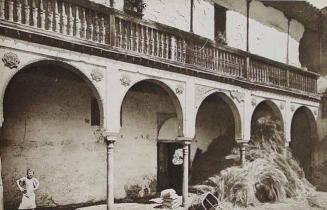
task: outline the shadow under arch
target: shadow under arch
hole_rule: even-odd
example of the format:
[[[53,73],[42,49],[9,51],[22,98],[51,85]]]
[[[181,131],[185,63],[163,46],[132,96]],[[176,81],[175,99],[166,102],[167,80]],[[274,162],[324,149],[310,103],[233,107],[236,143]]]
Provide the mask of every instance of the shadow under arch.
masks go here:
[[[37,68],[48,66],[52,66],[61,68],[68,71],[72,72],[84,81],[90,89],[92,93],[92,94],[96,99],[99,110],[100,118],[100,126],[103,126],[104,120],[104,109],[102,101],[104,101],[103,100],[97,89],[89,78],[80,70],[76,67],[63,61],[57,60],[42,59],[42,60],[35,61],[26,65],[21,68],[8,80],[7,81],[1,94],[1,98],[3,102],[5,98],[7,89],[17,76],[23,73],[32,69]]]
[[[258,120],[258,118],[269,115],[273,120],[278,120],[281,127],[280,129],[284,132],[284,120],[281,111],[275,103],[269,100],[265,100],[261,102],[255,107],[255,108],[252,114],[251,121],[251,131],[252,129],[253,121],[256,117]]]
[[[232,150],[237,146],[237,140],[242,137],[241,128],[241,118],[236,105],[226,94],[222,92],[215,91],[208,94],[201,102],[197,111],[195,128],[196,132],[195,138],[191,145],[190,159],[191,161],[190,180],[189,184],[194,185],[201,184],[209,178],[217,174],[222,170],[235,164],[235,160],[226,159],[227,156],[231,154]]]
[[[172,102],[174,106],[178,123],[178,136],[183,136],[183,110],[180,102],[178,98],[174,92],[168,85],[163,82],[159,80],[153,79],[144,79],[139,81],[134,84],[126,91],[121,103],[120,110],[120,126],[122,126],[122,111],[124,102],[126,99],[128,92],[140,85],[145,84],[149,85],[150,87],[153,85],[160,88],[162,90],[168,95]],[[167,121],[167,118],[161,122],[159,122],[158,133],[165,120]]]
[[[240,113],[237,107],[231,98],[227,96],[224,92],[220,92],[216,91],[215,92],[208,94],[201,102],[196,111],[196,119],[198,116],[198,112],[200,108],[207,99],[211,97],[217,97],[225,102],[231,111],[233,115],[234,119],[235,129],[235,139],[242,139],[242,126]]]
[[[313,113],[309,108],[304,106],[300,106],[294,113],[292,118],[291,125],[291,136],[290,147],[295,158],[299,161],[300,165],[303,169],[307,178],[311,179],[313,174],[313,162],[314,158],[313,156],[315,148],[318,142],[317,124]]]

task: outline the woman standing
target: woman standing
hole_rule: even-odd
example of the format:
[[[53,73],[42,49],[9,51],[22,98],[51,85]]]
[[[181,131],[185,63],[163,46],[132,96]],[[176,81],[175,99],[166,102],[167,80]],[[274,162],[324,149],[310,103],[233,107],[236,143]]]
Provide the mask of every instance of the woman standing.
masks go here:
[[[28,169],[27,172],[27,176],[25,177],[23,177],[16,181],[18,187],[21,192],[23,193],[21,202],[18,209],[30,209],[34,210],[36,208],[35,195],[34,191],[38,189],[39,185],[39,181],[35,178],[33,177],[34,173],[34,171],[30,169]]]

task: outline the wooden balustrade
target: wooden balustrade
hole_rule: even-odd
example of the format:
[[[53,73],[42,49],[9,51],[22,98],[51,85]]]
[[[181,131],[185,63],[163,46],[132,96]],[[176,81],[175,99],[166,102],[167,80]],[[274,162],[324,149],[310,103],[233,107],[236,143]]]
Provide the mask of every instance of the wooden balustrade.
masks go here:
[[[283,87],[288,87],[287,78],[287,70],[273,65],[262,62],[255,60],[251,60],[247,75],[248,75],[248,79],[254,82],[263,83],[269,85],[273,85]]]
[[[107,35],[107,27],[109,20],[109,15],[105,14],[71,3],[71,1],[61,0],[0,0],[0,19],[3,19],[20,24],[58,33],[88,40],[105,44]]]
[[[131,52],[177,64],[216,74],[229,76],[256,83],[283,88],[288,88],[313,93],[317,93],[317,75],[275,62],[238,50],[215,44],[214,42],[196,35],[167,27],[159,24],[128,17],[121,13],[107,8],[95,6],[91,7],[86,3],[70,0],[0,0],[0,20],[7,21],[29,27],[73,37],[83,40],[97,43],[128,52]]]

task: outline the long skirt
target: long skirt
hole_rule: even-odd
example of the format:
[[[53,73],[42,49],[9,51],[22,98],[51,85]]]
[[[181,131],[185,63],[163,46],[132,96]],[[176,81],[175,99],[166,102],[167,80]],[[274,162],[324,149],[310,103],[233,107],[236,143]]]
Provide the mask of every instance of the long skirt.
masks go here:
[[[29,192],[31,193],[25,193],[23,194],[21,202],[18,209],[32,209],[36,208],[35,196],[34,192]]]

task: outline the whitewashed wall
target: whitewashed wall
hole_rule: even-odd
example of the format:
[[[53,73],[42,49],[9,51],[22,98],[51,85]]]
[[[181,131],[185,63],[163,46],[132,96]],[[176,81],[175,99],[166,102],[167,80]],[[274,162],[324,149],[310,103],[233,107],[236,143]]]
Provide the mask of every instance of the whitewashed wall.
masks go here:
[[[257,54],[286,64],[287,60],[288,19],[282,12],[270,7],[266,7],[261,1],[251,1],[250,8],[249,49],[251,53]],[[193,27],[194,33],[210,39],[214,39],[214,2],[228,9],[226,13],[226,33],[228,45],[237,49],[246,50],[246,0],[194,0],[194,14]],[[142,18],[154,21],[186,31],[190,31],[190,0],[144,0],[147,5]],[[299,54],[299,44],[304,32],[304,26],[299,22],[292,19],[290,23],[289,48],[289,64],[300,67]],[[116,9],[123,10],[123,0],[114,0],[114,6]],[[92,0],[98,3],[108,4],[109,0]]]

